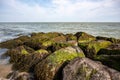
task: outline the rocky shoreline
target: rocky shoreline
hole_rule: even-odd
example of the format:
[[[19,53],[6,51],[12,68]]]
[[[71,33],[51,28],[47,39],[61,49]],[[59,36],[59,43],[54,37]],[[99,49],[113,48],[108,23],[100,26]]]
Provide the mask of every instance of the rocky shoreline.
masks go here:
[[[75,34],[65,34],[56,32],[52,32],[46,33],[41,32],[37,33],[33,33],[29,36],[21,36],[15,39],[10,40],[0,43],[0,48],[5,48],[9,50],[3,55],[5,56],[9,56],[10,58],[9,62],[12,64],[12,72],[8,72],[6,76],[2,79],[1,77],[0,80],[120,80],[120,62],[119,64],[120,56],[120,39],[110,38],[98,36],[96,37],[91,35],[84,32],[78,32]]]

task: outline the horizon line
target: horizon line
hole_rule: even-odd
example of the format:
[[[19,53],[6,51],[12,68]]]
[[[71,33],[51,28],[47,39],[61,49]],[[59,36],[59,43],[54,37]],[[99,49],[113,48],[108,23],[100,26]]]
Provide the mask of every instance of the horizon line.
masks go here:
[[[9,22],[0,22],[1,23],[120,23],[120,22],[110,22],[112,21],[106,22],[108,21],[103,22],[99,21],[100,22],[92,22],[94,21],[90,22],[86,22],[88,21],[84,22],[52,22],[54,21],[50,22],[41,22],[35,21],[37,22],[31,21],[26,22],[28,21],[24,22],[20,21],[11,22],[13,21]]]

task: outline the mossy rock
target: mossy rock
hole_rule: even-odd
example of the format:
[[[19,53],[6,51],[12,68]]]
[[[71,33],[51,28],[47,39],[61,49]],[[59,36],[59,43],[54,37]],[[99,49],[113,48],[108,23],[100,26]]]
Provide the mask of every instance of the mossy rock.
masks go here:
[[[4,48],[11,49],[24,44],[23,43],[21,40],[10,40],[0,43],[0,48]]]
[[[67,43],[71,45],[72,46],[78,46],[78,42],[75,40],[70,40],[65,43]]]
[[[19,47],[9,50],[5,53],[6,56],[10,56],[10,63],[13,63],[18,61],[20,59],[18,58],[22,58],[20,57],[24,55],[29,55],[29,53],[25,48],[24,46],[19,46]]]
[[[66,37],[62,35],[63,36],[60,36],[53,38],[52,39],[53,42],[66,42]]]
[[[120,44],[112,44],[112,45],[106,48],[102,49],[98,52],[98,55],[104,54],[105,55],[120,55]]]
[[[44,50],[45,49],[41,49],[36,51],[32,54],[26,55],[22,55],[17,62],[14,62],[13,67],[14,70],[24,71],[29,72],[33,72],[34,70],[35,65],[41,61],[49,55],[48,51]]]
[[[64,36],[63,35],[59,33],[54,33],[56,32],[52,33],[53,32],[49,33],[37,33],[39,34],[36,33],[32,34],[32,36],[29,40],[25,42],[25,46],[26,45],[36,50],[41,49],[39,48],[46,49],[54,43],[56,42],[65,41],[66,40]]]
[[[120,43],[120,39],[111,38],[98,36],[97,35],[96,39],[101,40],[106,40],[111,41],[111,42],[116,44],[119,43]]]
[[[31,37],[41,36],[46,33],[42,32],[38,32],[40,33],[31,33]]]
[[[34,54],[38,54],[36,53],[41,54],[43,53],[44,55],[44,53],[47,54],[49,52],[47,50],[41,49],[34,52]]]
[[[40,49],[41,47],[41,39],[37,38],[31,38],[24,43],[25,45],[30,47],[36,50],[36,49]]]
[[[115,70],[103,65],[99,62],[98,61],[94,61],[88,58],[76,58],[72,60],[64,67],[62,74],[63,72],[63,76],[64,75],[62,80],[120,80],[120,72]]]
[[[84,43],[96,40],[97,39],[93,36],[84,32],[78,32],[74,35],[77,37],[78,43]]]
[[[79,45],[83,50],[86,54],[86,56],[92,58],[97,55],[98,52],[102,49],[106,48],[112,44],[110,41],[100,40],[96,41],[94,41],[87,43],[80,43]]]
[[[77,37],[75,35],[71,34],[66,34],[65,37],[66,35],[66,40],[69,41],[73,40],[77,41]]]
[[[76,57],[85,57],[83,52],[79,53],[75,51],[77,50],[71,47],[66,47],[68,48],[64,48],[56,51],[49,56],[45,59],[36,65],[35,69],[35,73],[34,71],[36,77],[37,77],[38,80],[54,80],[52,79],[57,80],[59,80],[61,75],[58,74],[62,74],[60,72],[62,71],[61,68],[62,67],[65,65],[66,61],[68,61],[74,59]],[[56,76],[60,75],[59,76],[59,77]]]
[[[49,50],[52,52],[53,52],[62,48],[69,47],[67,46],[72,46],[72,44],[66,42],[62,42],[60,43],[55,43],[51,45],[48,49]]]
[[[41,47],[42,49],[46,49],[53,46],[56,47],[58,47],[58,43],[60,45],[61,44],[62,45],[63,43],[63,46],[65,42],[66,44],[66,40],[65,36],[61,35],[63,36],[59,36],[51,39],[47,41],[42,42]],[[52,47],[52,49],[53,49],[53,48]]]
[[[25,44],[23,43],[29,39],[29,37],[27,36],[20,36],[20,37],[10,40],[0,43],[0,48],[4,48],[11,49],[19,46]]]
[[[120,61],[119,63],[120,59],[120,55],[99,55],[97,56],[93,59],[101,62],[103,62],[101,63],[109,67],[117,70],[120,71]]]
[[[33,38],[39,38],[37,37],[42,38],[48,38],[49,39],[57,37],[63,35],[62,33],[53,32],[45,33],[42,32],[38,33],[32,33],[31,36]]]

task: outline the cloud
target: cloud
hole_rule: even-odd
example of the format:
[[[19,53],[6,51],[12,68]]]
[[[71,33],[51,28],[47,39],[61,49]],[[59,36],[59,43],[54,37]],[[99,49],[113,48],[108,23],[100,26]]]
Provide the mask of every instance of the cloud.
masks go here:
[[[120,21],[119,17],[120,13],[120,0],[48,0],[50,1],[44,0],[30,0],[29,4],[27,0],[23,2],[22,0],[1,0],[0,3],[3,6],[0,6],[1,11],[0,12],[0,21],[23,21],[27,22],[31,21],[44,22],[52,22],[56,21],[58,22],[71,21],[75,21],[79,22],[80,21],[84,22],[89,21]],[[37,2],[34,2],[35,1]]]

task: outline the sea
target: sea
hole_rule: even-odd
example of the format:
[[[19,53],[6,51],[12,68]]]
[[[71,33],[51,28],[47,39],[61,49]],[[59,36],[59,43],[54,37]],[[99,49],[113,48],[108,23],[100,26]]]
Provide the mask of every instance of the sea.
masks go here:
[[[94,36],[112,37],[115,38],[120,39],[120,22],[91,22],[93,23],[89,22],[50,22],[52,23],[48,22],[10,22],[12,23],[8,22],[1,22],[0,25],[0,42],[1,42],[11,39],[16,38],[22,35],[29,35],[34,32],[61,32],[65,34],[70,33],[76,34],[74,33],[79,32],[85,32]],[[0,57],[0,64],[6,64],[8,60],[8,58],[6,59],[1,59]],[[0,56],[8,50],[6,49],[1,49],[0,47]]]

